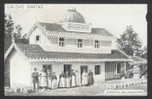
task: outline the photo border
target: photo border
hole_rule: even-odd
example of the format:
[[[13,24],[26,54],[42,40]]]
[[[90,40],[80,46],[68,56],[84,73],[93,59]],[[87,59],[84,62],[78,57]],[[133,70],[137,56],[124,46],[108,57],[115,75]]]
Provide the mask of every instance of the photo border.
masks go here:
[[[152,4],[151,0],[107,0],[83,0],[85,1],[79,0],[43,0],[4,0],[0,1],[0,44],[0,64],[0,98],[2,99],[1,97],[4,96],[4,60],[4,9],[5,11],[4,5],[7,4],[32,4],[30,3],[36,4],[34,3],[43,4],[147,4],[147,17],[146,15],[147,23],[147,39],[148,57],[148,79],[147,96],[44,96],[8,96],[2,98],[27,98],[25,97],[34,98],[57,98],[55,99],[64,98],[69,99],[73,98],[76,99],[74,98],[82,99],[80,98],[92,99],[94,98],[99,99],[103,98],[103,99],[107,98],[108,99],[112,98],[119,99],[121,98],[126,99],[132,99],[136,98],[141,99],[152,99],[152,66],[150,66],[152,63],[152,49],[151,51],[152,45],[152,38],[149,37],[152,37]]]

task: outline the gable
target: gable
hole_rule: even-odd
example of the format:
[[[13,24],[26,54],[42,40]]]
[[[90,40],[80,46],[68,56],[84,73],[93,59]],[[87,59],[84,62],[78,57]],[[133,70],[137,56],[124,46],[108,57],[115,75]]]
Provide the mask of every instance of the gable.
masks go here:
[[[39,44],[40,45],[49,44],[49,40],[48,39],[45,35],[43,30],[39,27],[36,27],[32,32],[30,36],[29,37],[29,44]],[[39,40],[37,42],[36,37],[37,36],[39,36]]]
[[[16,53],[17,52],[15,48],[13,47],[9,54],[8,53],[7,60],[8,60],[13,57],[14,53],[15,55]]]
[[[4,62],[8,60],[13,57],[16,53],[20,53],[20,56],[26,57],[22,52],[21,50],[20,52],[20,50],[14,42],[8,49],[4,55]]]

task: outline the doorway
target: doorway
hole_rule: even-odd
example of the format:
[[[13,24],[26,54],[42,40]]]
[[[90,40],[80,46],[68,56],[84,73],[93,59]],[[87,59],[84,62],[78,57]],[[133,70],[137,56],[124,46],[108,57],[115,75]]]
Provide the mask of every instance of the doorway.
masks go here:
[[[68,72],[68,75],[70,75],[72,69],[72,65],[70,64],[64,64],[64,73]]]
[[[88,66],[87,65],[83,65],[80,67],[80,71],[81,75],[80,73],[81,77],[81,84],[82,82],[82,75],[83,71],[89,72],[88,71]]]
[[[81,75],[83,71],[89,72],[88,71],[88,66],[86,65],[84,65],[80,67]]]

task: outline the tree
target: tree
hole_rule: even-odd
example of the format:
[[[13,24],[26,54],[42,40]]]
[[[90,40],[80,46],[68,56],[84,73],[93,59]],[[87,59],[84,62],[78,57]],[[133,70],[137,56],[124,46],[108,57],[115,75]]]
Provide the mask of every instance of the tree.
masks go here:
[[[5,22],[4,20],[5,24],[5,34],[7,34],[11,35],[13,33],[14,29],[14,23],[11,15],[5,15]]]
[[[14,40],[16,42],[24,43],[28,43],[28,40],[27,39],[22,37],[21,34],[22,36],[22,29],[21,25],[15,25],[15,21],[14,23],[13,19],[11,15],[5,15],[5,19],[4,22],[5,26],[5,30],[4,34],[5,32],[4,45],[4,51],[5,53],[7,49],[8,49],[12,42],[12,36]]]
[[[146,59],[147,57],[147,47],[145,47],[147,46],[143,47],[143,51],[141,57]]]
[[[4,52],[8,49],[11,44],[12,37],[11,39],[11,37],[13,33],[14,29],[14,23],[12,18],[11,15],[5,15],[4,24],[5,24],[5,28],[4,35],[5,33],[4,44]]]
[[[124,33],[120,36],[121,37],[117,39],[118,44],[120,45],[119,48],[124,51],[127,55],[131,56],[135,55],[140,56],[140,55],[142,51],[141,46],[142,48],[142,44],[138,37],[138,34],[135,32],[134,31],[131,25],[129,26],[127,26],[127,28]]]
[[[20,39],[21,39],[22,28],[21,25],[16,25],[15,28],[14,34],[15,40]]]
[[[15,30],[14,36],[15,40],[15,42],[17,42],[26,44],[30,43],[27,41],[29,40],[25,38],[25,33],[22,37],[22,27],[20,25],[16,25]]]

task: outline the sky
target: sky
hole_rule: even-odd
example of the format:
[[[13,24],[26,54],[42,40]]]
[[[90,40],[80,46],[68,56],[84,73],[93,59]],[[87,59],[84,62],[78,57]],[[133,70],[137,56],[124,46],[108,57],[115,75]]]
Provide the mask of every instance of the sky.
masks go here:
[[[76,8],[76,10],[82,14],[85,19],[85,21],[93,27],[98,27],[107,29],[110,33],[112,33],[117,39],[125,30],[127,25],[132,25],[135,32],[138,33],[139,37],[143,43],[144,46],[148,45],[147,44],[147,23],[146,19],[147,9],[147,5],[145,4],[16,4],[6,4],[5,7],[5,12],[6,14],[10,14],[15,22],[17,24],[21,25],[23,28],[23,32],[26,33],[27,33],[35,22],[44,22],[57,23],[63,20],[63,18],[67,9],[72,8]]]

